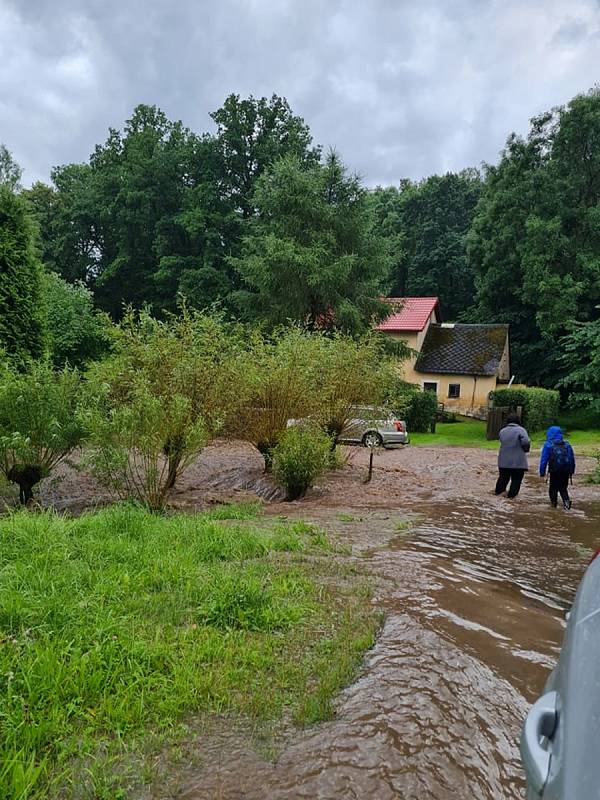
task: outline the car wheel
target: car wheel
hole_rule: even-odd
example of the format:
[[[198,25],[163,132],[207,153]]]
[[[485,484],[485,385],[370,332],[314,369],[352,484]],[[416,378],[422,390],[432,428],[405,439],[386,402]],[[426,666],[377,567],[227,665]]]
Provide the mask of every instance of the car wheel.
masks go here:
[[[366,433],[363,437],[362,442],[365,447],[373,448],[374,447],[381,447],[383,444],[383,440],[381,436],[378,432],[371,431]]]

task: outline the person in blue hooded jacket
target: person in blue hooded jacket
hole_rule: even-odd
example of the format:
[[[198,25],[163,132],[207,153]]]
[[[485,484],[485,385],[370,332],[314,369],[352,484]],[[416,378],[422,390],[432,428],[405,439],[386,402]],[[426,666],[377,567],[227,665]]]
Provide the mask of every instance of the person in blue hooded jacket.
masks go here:
[[[556,508],[559,492],[563,503],[564,510],[569,510],[572,504],[568,491],[569,480],[575,472],[575,458],[573,450],[570,444],[564,440],[562,431],[559,426],[552,426],[548,428],[546,441],[542,449],[539,470],[540,476],[544,477],[547,469],[549,473],[549,495],[551,504]]]

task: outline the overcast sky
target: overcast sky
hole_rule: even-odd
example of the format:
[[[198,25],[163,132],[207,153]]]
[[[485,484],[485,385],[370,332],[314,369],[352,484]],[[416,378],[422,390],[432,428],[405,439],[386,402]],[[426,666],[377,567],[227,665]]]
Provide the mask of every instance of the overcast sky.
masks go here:
[[[566,101],[600,79],[600,0],[78,0],[0,0],[0,141],[5,143],[25,169],[24,182],[48,178],[51,166],[87,159],[95,144],[104,140],[109,126],[120,127],[137,103],[158,104],[173,119],[180,119],[197,132],[213,129],[208,113],[218,108],[229,93],[287,96],[294,112],[304,117],[319,144],[336,147],[350,167],[361,173],[368,184],[388,184],[495,160],[509,132],[526,133],[530,116]]]

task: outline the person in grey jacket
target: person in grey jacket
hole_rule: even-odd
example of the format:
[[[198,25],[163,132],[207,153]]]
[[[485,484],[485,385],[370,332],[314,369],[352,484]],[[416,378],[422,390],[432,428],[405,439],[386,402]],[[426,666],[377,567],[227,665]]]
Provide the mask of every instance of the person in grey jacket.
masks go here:
[[[495,489],[495,494],[499,495],[505,492],[510,483],[507,494],[508,498],[514,498],[518,495],[524,475],[528,468],[527,453],[530,449],[530,440],[526,430],[521,426],[519,416],[515,414],[510,414],[507,419],[507,425],[499,432],[500,446],[498,457],[498,465],[499,475]]]

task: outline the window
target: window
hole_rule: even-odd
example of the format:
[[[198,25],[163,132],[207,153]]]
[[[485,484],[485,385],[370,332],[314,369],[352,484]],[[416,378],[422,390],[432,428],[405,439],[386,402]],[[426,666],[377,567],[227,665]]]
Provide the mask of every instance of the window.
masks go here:
[[[448,398],[459,398],[460,396],[460,384],[449,384],[448,391]]]
[[[437,394],[437,389],[438,385],[437,382],[424,382],[423,385],[423,390],[425,391],[429,391],[433,392]]]

